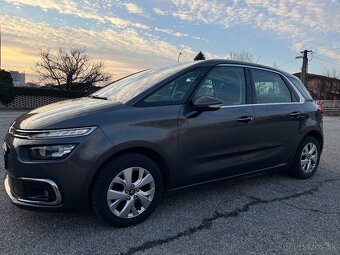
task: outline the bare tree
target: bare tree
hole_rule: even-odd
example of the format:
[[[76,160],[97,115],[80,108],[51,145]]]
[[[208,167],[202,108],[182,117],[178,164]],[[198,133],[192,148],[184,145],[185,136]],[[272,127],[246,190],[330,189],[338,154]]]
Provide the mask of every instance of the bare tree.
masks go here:
[[[244,50],[237,52],[230,51],[226,57],[227,59],[234,60],[244,61],[249,62],[253,62],[253,55],[251,53],[247,52]]]
[[[101,62],[92,62],[84,49],[72,49],[68,51],[64,49],[60,48],[56,54],[51,53],[50,50],[42,50],[40,53],[41,60],[35,64],[34,70],[41,75],[44,81],[60,87],[64,87],[69,90],[73,89],[75,87],[85,90],[93,86],[97,83],[111,81],[111,75],[103,71],[105,65]]]
[[[329,68],[324,71],[324,76],[327,77],[327,84],[324,85],[323,88],[325,92],[329,93],[333,93],[340,94],[340,71],[338,71],[334,66],[333,68]]]
[[[326,68],[324,72],[324,76],[337,79],[340,77],[340,71],[339,71],[334,67],[330,68]]]

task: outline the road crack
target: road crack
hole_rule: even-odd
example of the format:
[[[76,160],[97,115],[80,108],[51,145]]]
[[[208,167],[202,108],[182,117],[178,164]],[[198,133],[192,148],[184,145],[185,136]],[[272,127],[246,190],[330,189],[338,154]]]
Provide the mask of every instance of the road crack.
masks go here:
[[[281,201],[281,203],[285,204],[286,205],[297,209],[300,210],[308,211],[318,213],[329,215],[340,215],[340,212],[328,212],[312,208],[307,208],[301,207],[291,204]]]
[[[204,218],[201,222],[201,224],[195,227],[191,227],[172,236],[167,237],[154,240],[146,242],[138,246],[131,248],[125,252],[118,253],[121,255],[130,255],[134,254],[138,252],[142,252],[157,246],[165,244],[171,242],[180,238],[192,235],[199,231],[209,229],[211,228],[214,221],[221,218],[227,219],[230,218],[236,218],[241,214],[249,211],[251,207],[258,205],[279,202],[308,195],[312,195],[317,192],[324,183],[336,181],[340,181],[340,179],[327,179],[319,182],[317,186],[307,190],[289,195],[281,197],[270,199],[262,199],[257,197],[251,196],[245,196],[252,200],[241,207],[229,212],[222,213],[217,211],[214,212],[213,216],[208,218]]]

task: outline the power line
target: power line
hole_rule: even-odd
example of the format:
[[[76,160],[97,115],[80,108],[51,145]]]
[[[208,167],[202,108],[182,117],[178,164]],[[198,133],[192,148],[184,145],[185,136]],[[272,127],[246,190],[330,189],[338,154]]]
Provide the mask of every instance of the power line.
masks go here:
[[[316,51],[316,54],[314,56],[316,61],[317,61],[324,64],[331,65],[332,65],[332,60],[330,60],[330,58],[324,56],[320,54],[319,55]]]
[[[329,58],[324,56],[317,52],[314,52],[317,54],[318,58],[322,58],[326,60],[329,60]]]
[[[278,68],[280,68],[295,61],[295,59],[291,59],[293,60],[290,60],[280,65],[278,65]]]
[[[320,63],[329,65],[330,63],[327,61],[316,56],[315,57],[315,61],[319,62]]]

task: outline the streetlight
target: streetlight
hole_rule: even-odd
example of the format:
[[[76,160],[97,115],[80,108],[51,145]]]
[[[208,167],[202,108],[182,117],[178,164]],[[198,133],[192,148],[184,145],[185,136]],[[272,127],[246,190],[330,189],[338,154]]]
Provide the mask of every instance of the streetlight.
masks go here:
[[[178,64],[179,62],[180,56],[182,55],[181,51],[178,56]]]

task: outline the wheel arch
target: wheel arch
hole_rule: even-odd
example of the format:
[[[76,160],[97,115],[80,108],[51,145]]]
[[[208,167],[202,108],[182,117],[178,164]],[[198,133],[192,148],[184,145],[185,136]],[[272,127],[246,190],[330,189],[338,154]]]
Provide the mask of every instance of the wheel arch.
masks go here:
[[[128,153],[137,153],[145,156],[149,158],[155,162],[159,168],[160,168],[163,179],[164,189],[164,193],[162,194],[165,194],[170,184],[170,169],[169,162],[166,161],[165,157],[158,152],[153,148],[152,148],[145,146],[137,146],[135,147],[130,147],[124,148],[118,151],[116,150],[109,155],[99,166],[96,170],[92,178],[91,179],[88,190],[88,192],[87,197],[88,203],[91,196],[93,185],[98,175],[103,167],[111,160],[120,155]]]
[[[323,149],[323,142],[324,144],[323,137],[323,136],[320,131],[314,130],[310,130],[312,131],[307,132],[304,136],[302,140],[306,137],[309,136],[313,137],[318,140],[318,141],[320,145],[321,153]]]

